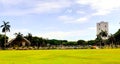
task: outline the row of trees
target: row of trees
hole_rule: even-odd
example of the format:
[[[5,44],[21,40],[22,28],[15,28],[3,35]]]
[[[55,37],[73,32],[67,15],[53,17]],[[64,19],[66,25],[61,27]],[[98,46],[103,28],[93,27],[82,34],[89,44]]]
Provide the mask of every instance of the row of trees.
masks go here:
[[[92,42],[92,40],[87,42],[87,41],[82,40],[74,41],[61,40],[53,39],[46,39],[41,37],[33,36],[31,35],[33,34],[28,33],[28,35],[24,36],[23,34],[19,33],[15,33],[16,36],[16,40],[19,41],[20,41],[24,38],[25,38],[31,42],[30,46],[33,47],[38,47],[36,48],[43,47],[60,47],[73,46],[71,47],[76,46],[81,46],[82,47],[88,45],[94,45],[95,44],[93,40]],[[0,46],[3,50],[6,46],[5,45],[5,35],[0,34]],[[8,37],[6,36],[7,37],[6,40],[8,43]],[[18,43],[19,43],[19,42],[18,41]]]
[[[61,46],[77,46],[81,47],[90,46],[99,46],[101,48],[105,46],[109,46],[113,48],[114,47],[118,47],[120,44],[120,29],[114,34],[112,34],[108,36],[107,32],[103,31],[100,32],[100,34],[98,34],[96,39],[94,40],[85,41],[85,40],[72,41],[62,40],[51,39],[47,39],[40,37],[34,36],[33,37],[31,33],[27,33],[29,34],[25,36],[23,34],[19,33],[15,33],[17,40],[22,40],[20,39],[25,38],[31,42],[31,45],[30,46],[34,47],[35,46],[39,48],[40,47],[48,47],[57,46],[55,47],[59,46],[63,47]],[[8,36],[7,38],[6,33],[6,32],[10,31],[10,27],[9,22],[7,22],[3,21],[3,25],[1,25],[2,29],[2,33],[3,31],[5,34],[3,35],[0,34],[0,47],[4,49],[5,47],[6,49],[6,44],[8,41]],[[108,39],[103,39],[106,37],[108,37]]]

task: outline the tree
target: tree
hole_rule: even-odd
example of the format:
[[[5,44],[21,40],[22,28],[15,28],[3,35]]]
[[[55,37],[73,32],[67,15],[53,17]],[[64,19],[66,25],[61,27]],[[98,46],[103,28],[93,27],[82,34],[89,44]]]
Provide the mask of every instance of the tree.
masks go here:
[[[120,45],[120,28],[114,35],[114,37],[117,43],[118,42]]]
[[[28,35],[24,37],[27,39],[31,42],[32,42],[32,39],[33,37],[31,33],[28,33]]]
[[[108,33],[107,32],[102,30],[97,36],[96,41],[97,42],[99,42],[100,47],[100,49],[102,45],[106,43],[102,43],[105,41],[103,40],[107,40],[102,37],[107,37],[108,35]]]
[[[86,42],[88,43],[86,44],[91,45],[95,45],[95,40],[90,40]]]
[[[97,35],[97,37],[95,41],[99,44],[100,48],[101,48],[102,43],[102,39],[100,35]]]
[[[22,35],[19,31],[19,33],[15,33],[16,37],[16,40],[20,42],[23,38],[23,33]]]
[[[1,25],[2,28],[2,32],[5,33],[5,37],[4,35],[5,39],[5,40],[4,43],[5,41],[4,46],[6,46],[6,40],[7,42],[6,38],[6,32],[10,32],[10,27],[9,22],[7,22],[3,21],[3,25]]]
[[[34,36],[36,37],[32,37],[31,47],[32,46],[37,46],[39,49],[40,46],[44,46],[44,43],[43,40],[44,42],[43,38],[38,37]]]
[[[110,43],[111,41],[112,47],[113,49],[113,45],[115,41],[114,35],[110,34],[112,35],[110,35],[108,40],[109,40]]]
[[[4,45],[5,41],[4,43],[5,39],[4,35],[0,34],[0,48],[4,49]],[[8,38],[7,36],[6,38]]]
[[[64,46],[67,41],[68,40],[61,40],[60,46],[62,46],[60,47]]]
[[[108,36],[107,32],[102,30],[99,34],[101,37],[107,37]]]
[[[69,43],[68,41],[66,45],[69,46],[76,46],[77,44],[77,42],[75,41],[69,41]]]
[[[84,46],[86,43],[87,42],[83,40],[79,40],[78,39],[77,44],[80,45]]]

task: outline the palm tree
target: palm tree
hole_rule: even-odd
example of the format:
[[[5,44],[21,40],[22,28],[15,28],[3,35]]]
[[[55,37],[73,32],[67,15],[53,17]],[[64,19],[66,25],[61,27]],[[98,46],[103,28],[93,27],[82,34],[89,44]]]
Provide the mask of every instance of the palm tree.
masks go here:
[[[10,32],[10,27],[9,22],[7,22],[3,21],[3,25],[1,25],[2,29],[2,32],[5,33],[5,39],[4,43],[5,41],[4,45],[7,46],[5,45],[6,43],[6,32]]]
[[[23,34],[21,34],[20,32],[18,33],[13,34],[16,35],[16,39],[19,41],[21,41],[23,38]]]

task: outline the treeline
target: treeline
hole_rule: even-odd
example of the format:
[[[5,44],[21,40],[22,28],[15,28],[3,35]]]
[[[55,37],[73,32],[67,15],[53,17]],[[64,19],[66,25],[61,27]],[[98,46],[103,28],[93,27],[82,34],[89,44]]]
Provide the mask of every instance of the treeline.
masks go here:
[[[58,48],[56,47],[63,48],[61,47],[66,48],[64,47],[68,48],[66,47],[71,48],[91,48],[93,46],[98,46],[100,48],[110,47],[111,48],[118,48],[120,45],[120,29],[114,34],[110,34],[112,35],[108,36],[108,39],[105,39],[105,40],[98,36],[97,37],[95,40],[91,40],[87,41],[83,40],[73,41],[62,40],[52,39],[46,39],[41,37],[33,36],[31,36],[33,35],[29,33],[28,35],[24,36],[20,33],[19,34],[18,33],[19,37],[16,36],[16,39],[17,37],[20,41],[22,39],[20,38],[25,38],[31,42],[30,46],[33,47],[39,48],[38,49],[43,47],[52,48]],[[4,49],[5,47],[5,42],[4,44],[5,39],[4,35],[5,37],[5,35],[0,34],[0,48]],[[6,39],[6,42],[8,42],[8,36]],[[104,37],[105,35],[103,32],[102,36]]]
[[[95,44],[94,40],[88,41],[81,40],[75,41],[60,40],[54,39],[46,39],[41,37],[33,36],[31,35],[33,34],[28,33],[28,35],[24,36],[22,35],[24,34],[19,33],[17,34],[16,35],[16,39],[19,41],[23,39],[21,38],[25,38],[31,42],[30,46],[28,47],[34,47],[32,48],[36,47],[38,49],[44,47],[42,48],[46,47],[50,49],[53,48],[63,48],[61,47],[66,48],[82,48],[88,45],[94,45]],[[5,42],[5,35],[0,34],[0,47],[1,49],[5,49],[6,48],[10,46],[6,46],[4,40]],[[8,43],[11,42],[7,40],[9,39],[6,35],[6,42]]]
[[[120,29],[114,34],[107,35],[107,33],[103,31],[100,31],[102,32],[98,35],[97,36],[94,40],[85,41],[85,40],[71,41],[63,40],[49,39],[45,39],[41,37],[33,36],[31,35],[33,34],[29,34],[26,36],[24,37],[26,38],[31,42],[31,46],[43,47],[47,47],[45,46],[50,47],[54,46],[57,47],[63,47],[70,46],[76,48],[91,48],[93,46],[98,46],[100,48],[119,48],[120,46]],[[102,39],[106,37],[107,37],[107,39]]]

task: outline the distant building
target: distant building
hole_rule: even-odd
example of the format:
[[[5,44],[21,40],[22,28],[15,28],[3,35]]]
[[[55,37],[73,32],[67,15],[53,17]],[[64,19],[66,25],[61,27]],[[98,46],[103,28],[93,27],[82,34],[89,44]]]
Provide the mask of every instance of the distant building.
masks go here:
[[[106,31],[108,35],[109,30],[108,27],[108,22],[101,21],[100,23],[97,23],[97,35],[102,31]]]

